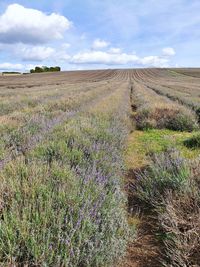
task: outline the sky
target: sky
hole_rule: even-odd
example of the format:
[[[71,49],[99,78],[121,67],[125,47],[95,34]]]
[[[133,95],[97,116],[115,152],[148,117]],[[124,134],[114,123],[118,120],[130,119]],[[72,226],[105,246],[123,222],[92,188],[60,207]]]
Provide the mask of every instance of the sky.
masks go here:
[[[62,70],[102,69],[119,68],[173,67],[200,67],[200,0],[194,0],[82,0],[0,0],[0,71],[27,71],[36,66],[61,66]]]

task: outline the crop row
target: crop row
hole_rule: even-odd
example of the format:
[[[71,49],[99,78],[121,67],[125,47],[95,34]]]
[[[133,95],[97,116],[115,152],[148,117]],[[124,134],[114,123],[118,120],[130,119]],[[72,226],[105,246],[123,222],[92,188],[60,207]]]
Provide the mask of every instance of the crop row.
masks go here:
[[[59,124],[66,120],[78,112],[84,109],[89,104],[95,103],[98,99],[111,93],[115,88],[103,83],[99,87],[97,86],[96,88],[91,86],[82,91],[67,95],[59,101],[54,101],[27,111],[28,112],[22,112],[17,114],[17,120],[18,124],[13,123],[16,119],[16,117],[11,117],[11,123],[8,119],[8,125],[2,125],[0,131],[1,140],[0,147],[0,155],[1,161],[8,156],[9,158],[24,152],[31,147],[47,134],[54,126]]]
[[[191,131],[197,127],[197,123],[195,114],[190,109],[183,106],[175,102],[164,96],[158,94],[142,83],[135,81],[130,85],[131,89],[131,98],[132,108],[134,112],[135,110],[134,118],[136,122],[136,127],[139,129],[158,128],[160,129],[165,128],[175,130],[182,130],[180,131],[186,130]]]
[[[131,205],[139,207],[145,219],[150,221],[149,226],[152,222],[152,229],[149,230],[156,240],[158,254],[155,265],[180,267],[185,266],[199,266],[200,258],[200,218],[200,207],[199,158],[189,159],[183,158],[185,147],[197,155],[200,144],[200,137],[199,133],[180,133],[176,136],[186,135],[187,139],[181,139],[181,146],[168,140],[173,140],[172,131],[162,130],[145,131],[145,138],[140,138],[140,143],[146,148],[148,142],[157,143],[158,147],[152,145],[151,150],[145,149],[142,156],[138,155],[139,161],[142,165],[134,171],[134,160],[132,164],[134,175],[134,179],[130,187]],[[184,130],[191,131],[197,128],[196,114],[191,109],[198,110],[194,107],[198,101],[198,79],[177,74],[169,70],[137,70],[134,74],[134,81],[130,86],[133,115],[136,120],[136,126],[140,129],[159,128],[167,128],[173,130]],[[142,134],[138,131],[135,136],[136,139],[138,133]],[[164,143],[167,139],[169,144]]]
[[[126,205],[122,187],[122,180],[123,162],[122,157],[127,130],[127,126],[124,120],[126,117],[128,98],[127,86],[119,86],[115,93],[111,93],[95,103],[86,111],[77,113],[74,117],[54,128],[52,132],[39,144],[35,148],[6,165],[0,173],[0,213],[1,217],[0,228],[0,265],[59,266],[104,266],[119,260],[125,253],[129,231],[126,220]]]
[[[200,202],[199,171],[199,160],[189,161],[181,157],[179,152],[175,150],[171,150],[161,153],[152,155],[150,164],[145,170],[137,174],[137,178],[132,193],[137,204],[139,200],[140,205],[156,218],[155,225],[156,231],[162,251],[159,261],[161,266],[175,266],[179,267],[186,266],[198,266],[200,257],[199,251],[200,237],[200,212],[199,208]]]
[[[159,94],[166,96],[172,100],[180,103],[183,105],[187,106],[195,111],[199,117],[200,102],[199,97],[200,93],[199,86],[199,79],[180,75],[180,77],[174,76],[169,71],[165,70],[162,75],[161,77],[157,77],[157,73],[156,71],[148,73],[147,71],[142,74],[143,79],[143,83],[145,83],[145,85]]]

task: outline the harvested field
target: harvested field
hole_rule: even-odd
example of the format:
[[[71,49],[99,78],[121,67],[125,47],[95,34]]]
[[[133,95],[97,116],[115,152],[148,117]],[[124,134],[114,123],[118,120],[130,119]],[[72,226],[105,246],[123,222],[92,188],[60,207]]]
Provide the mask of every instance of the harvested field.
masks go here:
[[[71,267],[102,266],[138,267],[155,266],[199,266],[199,242],[200,238],[199,225],[199,157],[200,149],[199,144],[200,82],[198,69],[143,69],[111,70],[104,70],[33,74],[0,77],[0,266],[67,266]],[[189,214],[184,217],[185,211],[186,206]]]

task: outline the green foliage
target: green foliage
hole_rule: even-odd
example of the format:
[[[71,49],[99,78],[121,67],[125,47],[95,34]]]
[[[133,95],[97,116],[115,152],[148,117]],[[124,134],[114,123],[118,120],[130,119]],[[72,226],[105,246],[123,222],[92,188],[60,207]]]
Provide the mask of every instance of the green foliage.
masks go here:
[[[43,69],[43,68],[36,66],[35,69],[36,74],[37,73],[45,71]]]
[[[9,71],[11,72],[7,71],[3,71],[5,72],[2,72],[2,74],[21,74],[21,72]]]
[[[195,148],[193,149],[198,148],[200,148],[200,133],[194,135],[193,136],[185,140],[183,141],[185,142],[183,142],[186,147],[191,148]]]
[[[138,110],[135,116],[136,124],[137,129],[143,130],[148,129],[158,128],[159,129],[166,129],[178,131],[192,131],[198,128],[197,121],[195,115],[190,111],[184,108],[179,110],[167,108],[156,108],[148,107],[148,109],[146,108],[142,108]]]
[[[59,72],[61,71],[61,67],[57,66],[53,67],[49,67],[45,66],[41,67],[36,66],[35,69],[31,69],[30,72],[30,73],[34,73],[49,72]]]
[[[171,117],[168,121],[166,125],[166,128],[173,130],[182,131],[188,131],[190,132],[197,129],[198,128],[196,120],[192,115],[192,114],[188,112],[189,113],[184,112],[186,113],[179,112],[175,117]]]
[[[61,71],[61,68],[58,66],[54,66],[56,67],[50,67],[49,70],[50,71],[52,72]]]

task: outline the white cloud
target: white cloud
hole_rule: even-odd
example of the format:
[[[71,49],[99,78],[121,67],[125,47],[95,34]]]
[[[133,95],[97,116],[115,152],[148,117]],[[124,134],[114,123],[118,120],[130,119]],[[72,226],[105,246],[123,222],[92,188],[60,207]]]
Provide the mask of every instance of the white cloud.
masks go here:
[[[20,72],[25,71],[29,71],[31,69],[35,68],[35,65],[31,64],[27,64],[23,65],[25,64],[16,63],[4,62],[6,63],[1,63],[0,66],[0,71],[18,71]],[[36,65],[42,67],[42,65],[38,64]]]
[[[52,62],[63,62],[68,61],[70,57],[66,52],[62,45],[58,48],[45,46],[36,46],[24,44],[18,44],[13,48],[12,49],[13,45],[11,45],[11,48],[14,54],[14,57],[18,59],[23,61],[38,62],[52,61],[51,65],[55,63]]]
[[[34,9],[26,8],[21,5],[17,4],[12,4],[7,7],[5,12],[0,16],[0,41],[6,43],[19,43],[17,42],[26,43],[44,43],[56,39],[61,39],[65,31],[69,29],[72,23],[65,17],[58,14],[53,13],[48,15],[38,10]]]
[[[169,62],[169,59],[157,56],[149,56],[141,58],[134,54],[130,54],[124,53],[114,54],[109,52],[97,51],[90,51],[88,52],[78,53],[71,58],[70,63],[77,64],[94,64],[115,65],[120,65],[133,64],[137,66],[145,66],[162,67],[167,67]]]
[[[62,62],[66,62],[70,60],[71,56],[69,55],[64,51],[60,50],[61,51],[55,51],[54,56],[53,54],[52,60],[53,60],[58,63],[60,62],[64,63]]]
[[[171,47],[165,47],[167,48],[163,48],[162,51],[163,55],[166,56],[174,56],[176,54],[174,49]]]
[[[143,58],[140,58],[139,63],[144,66],[157,67],[168,67],[169,59],[157,56],[147,56]]]
[[[11,71],[9,70],[15,71],[19,71],[23,69],[25,67],[21,64],[16,64],[5,62],[7,63],[1,63],[0,66],[0,70],[3,71]]]
[[[105,48],[109,46],[109,42],[107,42],[103,40],[99,39],[95,39],[92,46],[93,49],[98,49]]]
[[[73,56],[71,62],[79,64],[104,64],[108,65],[119,64],[126,64],[134,61],[135,63],[138,59],[138,57],[134,55],[129,55],[124,53],[122,54],[112,54],[108,52],[98,51],[89,51],[91,52],[87,52],[79,53]]]
[[[50,47],[40,46],[37,46],[33,47],[26,47],[22,48],[20,52],[22,56],[22,60],[27,61],[42,61],[50,58],[54,55],[55,51],[54,49]]]
[[[117,54],[121,53],[121,49],[119,48],[110,48],[109,51],[110,53]]]

